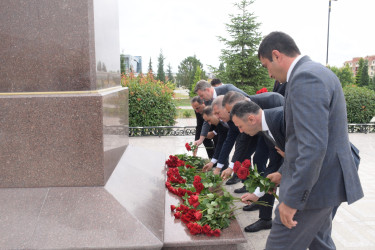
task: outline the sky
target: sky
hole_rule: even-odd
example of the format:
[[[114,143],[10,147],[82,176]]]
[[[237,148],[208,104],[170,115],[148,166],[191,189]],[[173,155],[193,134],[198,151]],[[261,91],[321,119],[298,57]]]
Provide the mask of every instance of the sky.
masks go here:
[[[151,57],[153,71],[157,72],[157,60],[161,50],[165,58],[165,71],[169,63],[173,72],[177,72],[179,64],[187,57],[196,55],[203,65],[205,72],[209,71],[208,65],[218,67],[221,51],[226,46],[218,40],[218,36],[229,38],[225,24],[231,23],[229,15],[238,13],[238,8],[232,4],[241,0],[119,0],[120,42],[121,53],[136,56],[142,56],[143,72],[146,72]],[[312,60],[326,64],[328,15],[329,0],[256,0],[247,9],[256,16],[260,26],[259,31],[263,37],[273,31],[282,31],[293,37],[302,54],[310,56]],[[350,60],[354,57],[364,57],[368,55],[375,55],[375,23],[374,18],[375,0],[332,0],[330,18],[329,46],[328,65],[341,67],[345,61]]]

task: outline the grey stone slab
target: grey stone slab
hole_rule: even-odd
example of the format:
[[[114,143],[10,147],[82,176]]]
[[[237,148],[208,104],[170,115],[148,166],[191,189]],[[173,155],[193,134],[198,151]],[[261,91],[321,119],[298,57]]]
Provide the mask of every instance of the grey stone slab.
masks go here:
[[[38,225],[31,240],[24,245],[23,249],[128,249],[160,249],[162,245],[161,241],[156,237],[141,223],[136,219],[102,187],[65,187],[63,188],[51,188],[49,192],[42,210],[39,216]]]
[[[162,241],[163,239],[164,213],[164,209],[165,175],[164,171],[165,159],[165,154],[135,146],[129,145],[119,163],[106,184],[105,189],[110,193],[133,215],[142,223],[154,234]]]
[[[0,191],[0,249],[20,249],[27,241],[31,239],[34,232],[37,226],[39,215],[45,199],[48,192],[48,188],[41,188],[37,189],[33,188],[27,189],[10,189],[2,188]]]
[[[227,246],[229,250],[231,246],[242,243],[246,242],[246,239],[243,234],[242,230],[238,224],[237,220],[233,220],[228,228],[222,230],[220,237],[211,237],[199,234],[200,235],[191,235],[188,229],[185,224],[181,222],[181,220],[175,218],[173,214],[170,209],[170,205],[176,205],[180,203],[180,198],[170,193],[166,190],[165,196],[166,196],[165,214],[165,218],[164,247],[168,248],[187,247],[198,247],[207,246],[210,250],[214,246]]]

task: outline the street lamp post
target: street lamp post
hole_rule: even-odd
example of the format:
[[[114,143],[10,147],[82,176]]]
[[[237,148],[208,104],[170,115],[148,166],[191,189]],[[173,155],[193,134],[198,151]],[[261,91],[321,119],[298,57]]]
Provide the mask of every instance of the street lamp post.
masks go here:
[[[327,40],[327,47],[326,62],[326,66],[328,66],[328,58],[329,42],[329,37],[330,21],[331,5],[331,0],[329,0],[328,16],[328,25]],[[333,0],[336,1],[338,0]]]

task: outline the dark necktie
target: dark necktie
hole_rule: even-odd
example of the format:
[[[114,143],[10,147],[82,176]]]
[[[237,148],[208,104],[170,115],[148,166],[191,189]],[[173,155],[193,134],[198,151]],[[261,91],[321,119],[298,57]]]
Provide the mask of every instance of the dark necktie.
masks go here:
[[[274,146],[277,146],[275,140],[269,135],[268,131],[262,131],[263,134],[265,138],[271,142]]]

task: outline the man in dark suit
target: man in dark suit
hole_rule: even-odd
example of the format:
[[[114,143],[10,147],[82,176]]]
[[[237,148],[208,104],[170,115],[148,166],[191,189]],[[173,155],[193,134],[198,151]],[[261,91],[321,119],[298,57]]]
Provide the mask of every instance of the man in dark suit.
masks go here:
[[[199,98],[199,96],[194,96],[191,101],[191,105],[194,110],[196,117],[196,127],[195,140],[198,140],[200,136],[203,124],[204,124],[204,120],[202,116],[203,111],[206,106],[205,105],[202,99]],[[214,131],[214,127],[210,126],[208,134],[207,132],[207,136],[208,137],[203,140],[203,145],[205,146],[207,154],[209,158],[212,158],[214,153],[214,141],[216,140],[215,135],[212,131],[213,129]]]
[[[215,149],[214,154],[211,158],[211,162],[206,165],[208,165],[204,170],[204,171],[208,171],[210,169],[216,164],[223,144],[227,136],[228,129],[228,125],[224,122],[220,121],[218,117],[216,117],[213,113],[212,106],[208,106],[204,108],[203,113],[203,119],[208,123],[215,126],[215,131],[217,138],[217,140],[215,144]],[[228,158],[227,158],[224,164],[224,168],[215,168],[214,173],[218,175],[221,171],[225,170],[228,166]]]
[[[258,55],[263,67],[267,68],[270,76],[280,82],[287,82],[285,96],[284,115],[286,131],[286,139],[284,163],[279,171],[268,176],[274,183],[280,183],[279,198],[279,204],[275,211],[276,216],[273,222],[271,231],[267,241],[266,249],[335,249],[331,236],[332,210],[342,202],[346,201],[350,204],[363,197],[363,193],[358,174],[351,152],[348,136],[346,105],[341,85],[334,73],[322,65],[311,61],[309,57],[300,55],[300,51],[292,38],[283,32],[272,32],[264,38],[259,48]],[[314,240],[317,235],[321,235],[320,241]]]
[[[264,171],[258,170],[264,176],[275,172],[279,169],[283,162],[283,158],[276,150],[276,146],[282,150],[284,150],[285,142],[285,137],[283,115],[283,108],[282,106],[275,108],[262,110],[255,102],[245,100],[236,103],[231,110],[232,119],[235,125],[239,128],[240,132],[253,136],[259,134],[265,139],[265,142],[268,147],[269,157],[270,160],[268,166]],[[240,198],[246,203],[250,205],[249,200],[254,201],[260,200],[268,203],[271,206],[260,206],[259,211],[259,220],[244,228],[246,232],[256,232],[263,229],[270,229],[272,226],[272,211],[275,197],[270,194],[262,192],[258,189],[253,194],[247,193]]]

